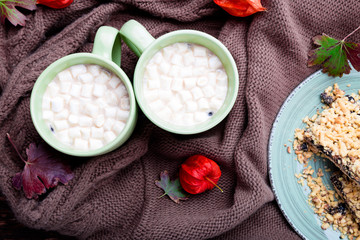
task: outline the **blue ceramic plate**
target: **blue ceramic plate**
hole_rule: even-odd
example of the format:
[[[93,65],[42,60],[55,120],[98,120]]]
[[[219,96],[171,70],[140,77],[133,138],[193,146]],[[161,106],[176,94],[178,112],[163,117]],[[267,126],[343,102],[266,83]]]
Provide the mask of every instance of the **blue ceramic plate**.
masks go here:
[[[306,184],[304,187],[297,183],[298,179],[295,177],[295,173],[302,172],[304,167],[297,161],[292,145],[289,141],[294,139],[294,129],[306,127],[302,120],[306,116],[312,117],[315,114],[317,109],[321,109],[323,105],[320,101],[320,94],[329,86],[333,86],[334,83],[338,83],[339,87],[347,93],[345,94],[357,93],[360,88],[360,73],[352,70],[351,73],[340,78],[329,77],[328,75],[318,71],[309,77],[293,90],[281,108],[274,122],[270,137],[268,149],[270,181],[278,203],[283,213],[290,224],[300,236],[306,239],[339,239],[341,233],[330,228],[326,230],[321,230],[321,221],[308,204],[308,195],[310,191]],[[326,166],[335,169],[331,162],[327,160],[322,160],[318,161],[309,161],[309,163],[315,170],[320,167],[324,170]],[[326,186],[332,186],[330,182],[330,176],[332,172],[323,171],[324,173],[323,181]],[[287,149],[284,145],[291,146],[291,154],[287,153]],[[352,86],[348,87],[349,83]]]

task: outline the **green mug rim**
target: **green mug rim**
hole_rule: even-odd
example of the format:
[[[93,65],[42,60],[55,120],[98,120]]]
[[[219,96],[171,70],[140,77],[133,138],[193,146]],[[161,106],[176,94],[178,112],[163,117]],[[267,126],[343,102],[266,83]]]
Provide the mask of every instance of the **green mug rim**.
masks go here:
[[[234,59],[229,51],[219,40],[208,34],[197,30],[176,30],[163,35],[156,39],[146,47],[145,51],[140,56],[135,68],[133,84],[135,95],[138,105],[149,120],[159,127],[169,132],[186,135],[200,133],[208,130],[218,125],[221,121],[225,119],[235,104],[237,98],[239,86],[239,79],[237,67]],[[149,109],[142,93],[142,80],[145,67],[154,54],[164,47],[179,42],[187,42],[201,45],[211,50],[214,54],[218,56],[222,62],[226,71],[228,78],[233,77],[233,84],[230,89],[230,83],[228,86],[228,90],[226,98],[227,104],[222,106],[209,120],[193,125],[188,126],[176,125],[161,119],[153,111]],[[180,36],[187,36],[196,37],[199,42],[203,39],[213,42],[222,52],[224,56],[220,57],[206,44],[190,41],[181,41],[175,40]],[[223,62],[225,56],[230,65],[231,66],[226,66]],[[230,67],[231,73],[228,72]]]
[[[131,135],[135,127],[137,120],[137,107],[135,99],[135,95],[130,80],[122,69],[112,61],[92,53],[74,53],[61,58],[49,65],[40,75],[37,79],[32,90],[30,101],[30,112],[33,123],[37,131],[44,141],[56,150],[69,155],[81,157],[87,157],[101,155],[109,152],[121,146]],[[118,76],[124,84],[128,92],[130,103],[130,111],[128,119],[122,132],[111,142],[98,149],[85,151],[77,150],[65,145],[55,138],[49,138],[47,132],[48,130],[43,119],[37,116],[39,113],[37,109],[38,104],[42,104],[42,101],[38,102],[43,96],[44,92],[40,92],[43,84],[49,84],[53,79],[48,80],[47,75],[52,75],[56,76],[60,72],[70,67],[79,64],[94,64],[106,68]],[[76,63],[69,63],[74,62]]]

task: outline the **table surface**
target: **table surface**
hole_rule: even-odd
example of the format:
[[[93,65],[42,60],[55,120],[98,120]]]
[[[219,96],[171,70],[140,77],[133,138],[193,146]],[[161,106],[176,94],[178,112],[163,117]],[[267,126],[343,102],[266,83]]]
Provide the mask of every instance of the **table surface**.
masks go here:
[[[38,230],[30,229],[20,223],[15,219],[14,215],[11,210],[6,201],[5,197],[0,193],[0,239],[8,240],[13,239],[22,240],[26,240],[30,239],[35,240],[41,239],[54,240],[73,240],[77,238],[63,236],[55,232],[50,232],[42,230]]]

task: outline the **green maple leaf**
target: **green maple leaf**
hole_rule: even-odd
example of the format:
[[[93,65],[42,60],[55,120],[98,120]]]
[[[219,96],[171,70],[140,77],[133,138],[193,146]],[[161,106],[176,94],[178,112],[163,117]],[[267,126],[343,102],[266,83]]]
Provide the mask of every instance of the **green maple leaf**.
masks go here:
[[[175,203],[179,203],[181,199],[182,200],[187,200],[187,195],[183,189],[182,188],[178,177],[175,181],[170,181],[170,178],[168,173],[166,170],[160,173],[160,181],[156,179],[155,184],[159,187],[161,188],[166,192],[161,196],[158,198],[168,195]]]
[[[36,8],[36,0],[0,0],[0,19],[1,23],[4,23],[6,18],[15,26],[18,25],[24,26],[27,19],[20,11],[18,11],[16,7],[19,7],[24,8],[30,10],[35,10]]]
[[[318,45],[318,48],[310,51],[309,52],[308,66],[322,65],[323,69],[322,71],[330,76],[338,76],[340,77],[344,74],[349,74],[351,69],[348,61],[350,61],[353,67],[358,71],[360,70],[360,60],[359,56],[360,52],[360,48],[357,43],[347,42],[345,41],[346,37],[342,40],[338,40],[324,34],[313,37],[314,44]]]

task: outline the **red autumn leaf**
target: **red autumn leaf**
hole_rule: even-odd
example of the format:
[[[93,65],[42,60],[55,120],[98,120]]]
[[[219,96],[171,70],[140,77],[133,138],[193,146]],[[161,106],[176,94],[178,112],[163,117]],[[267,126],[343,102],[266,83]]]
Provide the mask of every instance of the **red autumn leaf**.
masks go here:
[[[24,8],[30,10],[35,10],[36,8],[36,0],[0,0],[0,19],[1,23],[4,23],[6,18],[15,26],[18,25],[24,26],[27,19],[20,11],[18,11],[16,7],[19,7]]]
[[[267,10],[261,4],[261,0],[215,0],[213,1],[231,15],[239,17],[245,17],[253,14],[257,12],[263,11]]]
[[[74,0],[37,0],[37,4],[39,4],[47,6],[52,8],[59,9],[64,8],[70,5],[73,1]]]
[[[161,196],[160,197],[167,195],[176,203],[179,203],[181,199],[182,200],[187,200],[187,198],[186,194],[181,187],[178,177],[176,180],[171,181],[168,173],[166,170],[160,173],[160,181],[158,180],[155,181],[156,186],[157,186],[164,190],[165,193]]]
[[[221,188],[216,185],[221,176],[221,172],[220,168],[217,163],[210,159],[204,156],[200,155],[195,155],[187,159],[182,165],[181,164],[179,175],[181,185],[184,189],[186,191],[192,194],[196,194],[201,193],[207,190],[213,189],[215,185],[217,187],[223,192]]]
[[[69,167],[62,162],[55,158],[53,154],[43,144],[39,144],[39,146],[33,143],[30,144],[28,149],[26,149],[26,153],[28,158],[26,162],[22,157],[13,143],[9,135],[7,135],[9,140],[15,149],[19,156],[25,164],[23,171],[20,172],[15,175],[12,180],[13,185],[16,189],[20,190],[23,188],[25,195],[28,199],[37,199],[39,194],[40,195],[46,192],[46,189],[52,188],[57,186],[59,182],[66,184],[74,177]]]

